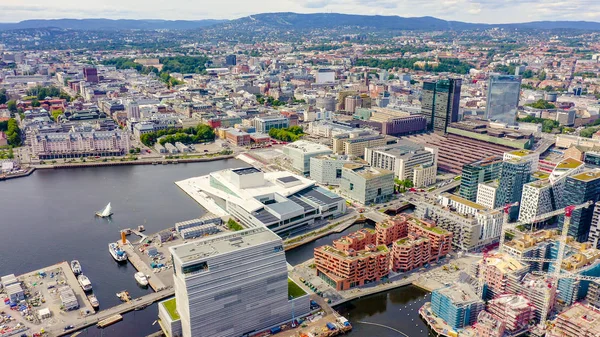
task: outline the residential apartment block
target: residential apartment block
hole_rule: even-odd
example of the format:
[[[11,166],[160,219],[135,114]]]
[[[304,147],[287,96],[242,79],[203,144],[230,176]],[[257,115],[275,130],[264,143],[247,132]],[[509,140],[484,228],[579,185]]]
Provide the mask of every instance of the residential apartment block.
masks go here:
[[[478,296],[470,285],[465,283],[456,283],[452,285],[432,291],[431,297],[431,310],[436,316],[442,319],[454,330],[460,329],[473,324],[476,320],[478,315],[484,308],[484,301]]]

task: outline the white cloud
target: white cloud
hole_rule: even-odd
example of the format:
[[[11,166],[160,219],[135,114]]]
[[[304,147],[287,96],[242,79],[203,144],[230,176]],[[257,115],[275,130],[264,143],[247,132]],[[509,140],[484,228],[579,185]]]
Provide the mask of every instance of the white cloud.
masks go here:
[[[412,16],[432,16],[450,20],[496,23],[519,22],[541,20],[574,20],[578,19],[593,20],[600,20],[600,0],[412,0],[223,0],[217,1],[199,0],[103,0],[99,2],[86,2],[71,0],[54,0],[50,3],[40,0],[0,0],[0,22],[12,22],[30,19],[72,18],[149,19],[155,18],[193,20],[213,18],[218,19],[231,19],[262,12],[299,12],[303,13],[332,12],[355,14],[370,14]]]

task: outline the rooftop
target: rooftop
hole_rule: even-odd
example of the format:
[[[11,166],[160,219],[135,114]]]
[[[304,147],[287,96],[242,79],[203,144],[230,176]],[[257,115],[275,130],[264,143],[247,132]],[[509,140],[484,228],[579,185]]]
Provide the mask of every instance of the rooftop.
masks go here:
[[[273,241],[277,241],[281,242],[281,238],[265,227],[260,227],[229,233],[225,233],[207,237],[201,240],[170,247],[169,249],[172,255],[183,263],[191,262],[217,255],[226,254],[250,247]]]
[[[297,298],[306,295],[306,292],[295,283],[292,279],[288,278],[288,298]]]
[[[479,210],[486,210],[486,207],[454,194],[446,193],[443,195],[447,197],[451,200]]]
[[[537,179],[541,179],[540,180],[549,178],[550,175],[546,172],[541,171],[537,171],[533,173],[532,172],[532,176]]]
[[[176,298],[172,298],[161,303],[169,314],[170,318],[174,321],[179,320],[180,316],[177,311],[176,306]]]
[[[589,171],[581,173],[571,176],[571,178],[578,180],[587,182],[588,181],[594,180],[600,178],[600,171]]]
[[[303,140],[299,140],[292,143],[288,144],[283,147],[286,149],[293,149],[301,151],[305,153],[333,152],[328,146],[321,144]]]
[[[573,169],[578,167],[583,164],[582,162],[572,158],[567,158],[563,160],[556,166],[556,169]]]
[[[509,154],[510,154],[521,157],[529,155],[534,153],[534,152],[529,150],[523,149],[519,150],[517,150],[509,152]]]
[[[469,285],[465,283],[455,283],[450,286],[436,290],[438,292],[442,295],[450,299],[454,305],[464,305],[472,303],[483,302],[478,296],[473,288]]]

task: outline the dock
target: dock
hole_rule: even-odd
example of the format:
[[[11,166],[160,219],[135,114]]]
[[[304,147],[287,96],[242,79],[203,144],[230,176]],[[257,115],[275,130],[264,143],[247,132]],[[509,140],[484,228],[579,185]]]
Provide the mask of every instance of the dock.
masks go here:
[[[121,314],[117,314],[108,318],[98,322],[97,325],[100,328],[104,328],[117,322],[121,321],[123,318]]]
[[[135,247],[130,244],[126,245],[122,245],[121,247],[127,254],[129,262],[134,266],[136,270],[143,273],[148,276],[148,281],[151,288],[156,292],[160,291],[167,288],[167,287],[153,271],[150,267],[149,264],[144,262],[140,257]]]

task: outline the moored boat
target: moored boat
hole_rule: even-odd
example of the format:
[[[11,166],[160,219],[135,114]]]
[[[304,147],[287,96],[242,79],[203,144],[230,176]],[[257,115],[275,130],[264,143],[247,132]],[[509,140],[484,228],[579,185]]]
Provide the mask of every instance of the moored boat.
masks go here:
[[[116,295],[121,301],[125,302],[129,302],[131,299],[131,297],[128,291],[124,290],[116,294]]]
[[[72,270],[75,275],[78,275],[82,273],[81,265],[80,264],[78,260],[72,260],[70,264]]]
[[[143,272],[138,272],[136,273],[135,273],[134,277],[138,284],[143,287],[147,286],[149,282],[146,276]]]
[[[109,246],[109,251],[112,257],[118,262],[122,262],[127,261],[127,253],[121,249],[117,243],[110,243]]]
[[[78,276],[77,279],[80,285],[84,291],[88,291],[92,290],[92,286],[91,282],[88,277],[82,274]]]
[[[94,294],[91,294],[87,296],[90,303],[94,309],[97,309],[99,306],[99,302],[97,298]]]

